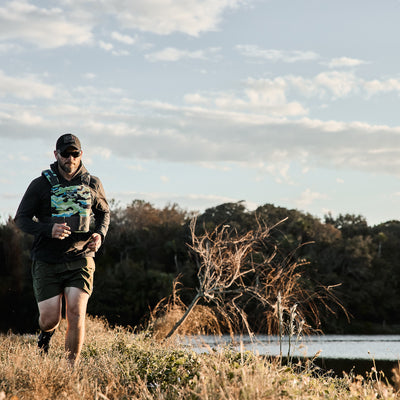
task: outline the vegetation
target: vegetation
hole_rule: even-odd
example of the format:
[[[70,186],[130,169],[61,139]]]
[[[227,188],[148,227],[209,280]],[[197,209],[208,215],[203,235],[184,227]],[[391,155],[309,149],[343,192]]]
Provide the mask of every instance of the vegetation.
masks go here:
[[[17,335],[11,332],[37,332],[37,313],[30,282],[29,254],[32,238],[18,231],[11,218],[0,227],[0,310],[2,314],[0,329],[8,334],[0,334],[0,399],[222,399],[352,399],[399,398],[400,369],[396,367],[391,380],[374,369],[362,376],[351,374],[340,377],[321,372],[310,360],[296,360],[292,354],[299,335],[306,331],[380,333],[399,332],[400,318],[397,314],[400,273],[398,263],[400,222],[392,221],[370,228],[361,216],[341,215],[337,218],[327,215],[324,222],[307,214],[266,204],[253,212],[247,211],[241,202],[220,205],[196,216],[173,205],[160,210],[143,201],[137,200],[124,209],[113,204],[112,222],[107,240],[96,260],[95,289],[89,305],[89,314],[105,318],[88,317],[87,335],[79,366],[72,369],[63,353],[64,323],[53,337],[49,354],[43,357],[37,349],[36,335]],[[204,354],[195,353],[189,345],[183,346],[173,334],[243,332],[273,333],[290,337],[288,354],[273,358],[231,348],[210,349]],[[350,325],[346,309],[353,315]]]
[[[340,300],[340,304],[333,302],[318,303],[314,309],[320,319],[308,320],[309,325],[328,333],[400,333],[400,295],[400,221],[389,221],[370,228],[362,216],[352,215],[326,216],[324,221],[302,212],[266,204],[253,211],[248,211],[242,202],[218,205],[197,216],[196,237],[200,238],[207,233],[212,233],[218,227],[229,226],[229,231],[241,236],[251,231],[256,232],[260,224],[271,227],[283,220],[269,235],[266,245],[259,253],[261,257],[269,257],[276,247],[274,262],[284,265],[289,255],[296,264],[295,272],[302,289],[310,293],[321,293],[321,288],[332,288],[331,292]],[[176,204],[159,209],[142,200],[134,200],[129,206],[122,207],[112,203],[112,221],[107,239],[96,259],[95,288],[87,309],[91,315],[104,316],[111,325],[139,326],[150,318],[150,313],[161,300],[173,296],[172,290],[175,282],[181,307],[186,308],[196,296],[196,290],[199,286],[199,256],[193,248],[190,225],[195,213],[183,210]],[[29,253],[32,238],[18,231],[11,218],[0,226],[0,331],[35,332],[37,328],[37,312],[32,290]],[[249,300],[245,308],[248,325],[253,331],[266,333],[272,328],[258,318],[259,303]],[[215,311],[204,298],[196,305],[206,311]],[[275,289],[271,304],[276,303],[278,294]],[[340,305],[351,315],[350,323]],[[300,301],[297,312],[303,311],[304,304]],[[229,330],[228,326],[221,326],[221,330]],[[286,308],[294,306],[292,301]],[[210,323],[213,317],[209,313]]]
[[[395,388],[399,381],[399,370],[395,371],[391,382],[373,371],[363,376],[344,375],[341,379],[328,374],[318,375],[317,370],[311,364],[282,366],[278,360],[258,356],[246,351],[235,351],[229,347],[200,354],[173,341],[160,342],[143,333],[135,335],[131,330],[119,327],[112,329],[102,320],[87,318],[87,336],[79,367],[71,369],[63,352],[64,322],[53,338],[48,356],[44,356],[38,353],[35,337],[6,334],[0,335],[0,399],[29,400],[66,399],[70,400],[155,399],[257,399],[280,400],[300,398],[305,399],[319,399],[364,400],[380,398],[389,399],[400,398]]]

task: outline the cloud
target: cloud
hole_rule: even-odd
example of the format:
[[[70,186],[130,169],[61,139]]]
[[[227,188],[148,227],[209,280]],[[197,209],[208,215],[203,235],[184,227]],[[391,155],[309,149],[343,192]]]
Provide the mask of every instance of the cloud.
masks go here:
[[[225,11],[239,6],[243,1],[239,0],[176,0],[172,1],[158,0],[152,0],[129,2],[120,0],[111,2],[107,5],[107,9],[114,14],[124,27],[132,29],[138,29],[143,31],[156,33],[162,35],[168,35],[175,32],[181,32],[189,35],[196,36],[203,32],[212,31],[216,30]]]
[[[346,57],[340,57],[338,58],[334,58],[329,62],[327,64],[329,68],[354,67],[359,66],[365,64],[366,64],[366,62],[362,60]]]
[[[383,93],[396,92],[400,92],[400,79],[395,78],[366,80],[357,76],[354,72],[332,70],[334,71],[325,71],[318,74],[312,78],[304,78],[300,76],[295,76],[291,75],[279,78],[284,81],[287,86],[299,90],[304,96],[311,97],[313,96],[322,97],[329,95],[333,95],[333,99],[337,99],[356,94],[364,94],[367,98],[376,95]]]
[[[0,40],[6,41],[13,40],[20,40],[44,48],[53,48],[68,45],[80,45],[92,42],[91,24],[85,18],[85,22],[80,18],[65,14],[64,10],[55,7],[51,8],[41,8],[25,1],[20,1],[16,0],[7,2],[0,7]]]
[[[211,103],[210,98],[207,96],[202,95],[198,93],[191,93],[184,95],[184,99],[185,103],[189,104],[198,105],[206,105]]]
[[[273,80],[269,79],[253,79],[249,78],[246,82],[245,92],[250,106],[258,109],[261,108],[265,110],[269,110],[276,115],[301,115],[308,114],[306,110],[299,102],[288,102],[286,96],[287,83],[284,79],[278,78]]]
[[[314,80],[315,84],[321,88],[325,88],[329,90],[335,97],[343,97],[347,95],[352,92],[359,87],[359,83],[357,79],[353,73],[347,72],[332,71],[330,72],[324,72],[317,75]]]
[[[400,79],[395,78],[366,80],[357,76],[354,72],[344,71],[334,71],[325,71],[318,74],[312,78],[304,78],[300,76],[289,75],[281,78],[289,88],[297,89],[301,94],[307,97],[327,97],[332,96],[333,100],[346,97],[352,95],[363,95],[367,98],[375,95],[396,92],[400,93]]]
[[[54,87],[47,84],[40,82],[35,76],[31,75],[23,77],[14,77],[7,75],[2,71],[0,69],[0,85],[1,89],[0,93],[0,97],[11,96],[17,98],[23,99],[30,100],[37,98],[46,98],[48,99],[53,97],[55,91]]]
[[[269,174],[269,175],[273,176],[277,183],[285,183],[290,185],[294,185],[294,181],[290,178],[289,173],[290,167],[290,163],[287,159],[286,154],[283,154],[283,160],[287,160],[286,162],[281,162],[283,161],[276,160],[276,155],[272,155],[270,159],[270,163],[264,167],[260,168]],[[285,153],[281,151],[280,153]]]
[[[141,172],[145,170],[143,166],[139,164],[135,164],[137,165],[129,165],[128,168],[132,170],[137,172]]]
[[[16,52],[20,52],[22,48],[21,46],[11,43],[0,43],[0,54],[5,53]]]
[[[370,95],[374,95],[380,93],[386,93],[396,91],[396,92],[400,92],[400,80],[395,78],[390,78],[392,79],[380,80],[382,81],[375,79],[376,80],[366,81],[363,85],[369,96]]]
[[[325,194],[317,192],[313,192],[308,187],[306,190],[302,192],[299,198],[295,200],[295,205],[296,203],[299,208],[302,208],[310,206],[311,204],[317,200],[323,199],[327,199],[328,196]]]
[[[84,74],[83,75],[83,76],[85,79],[92,80],[96,78],[96,74],[95,73],[91,73],[89,72]]]
[[[173,33],[178,32],[194,36],[198,36],[204,32],[213,31],[217,30],[223,15],[227,10],[237,8],[246,1],[244,0],[176,0],[172,1],[160,0],[133,1],[119,0],[97,2],[96,7],[94,7],[92,2],[85,0],[64,0],[64,4],[73,10],[92,14],[96,15],[99,24],[106,17],[116,19],[119,26],[126,29],[132,29],[164,35],[169,35]]]
[[[88,145],[107,149],[117,156],[145,160],[156,160],[187,163],[240,163],[256,170],[262,169],[282,182],[294,182],[290,168],[296,162],[312,168],[321,167],[337,170],[350,169],[400,175],[400,162],[398,155],[400,148],[400,127],[381,126],[358,122],[324,121],[304,117],[296,119],[279,117],[247,111],[233,111],[216,107],[182,106],[156,102],[134,102],[130,113],[112,106],[119,99],[119,95],[110,91],[103,94],[104,100],[96,93],[98,104],[94,107],[86,107],[88,99],[73,99],[76,107],[71,105],[64,114],[57,110],[57,99],[53,99],[51,107],[41,107],[27,114],[23,107],[0,115],[0,128],[3,133],[12,132],[14,139],[28,137],[49,137],[62,126],[66,130],[74,130],[77,126],[86,133]],[[29,132],[25,129],[28,122],[30,126]],[[121,136],[124,140],[115,140]]]
[[[223,110],[230,112],[244,112],[263,113],[270,116],[292,116],[307,115],[308,110],[298,102],[294,101],[287,101],[286,92],[288,88],[288,82],[284,79],[280,78],[272,79],[259,79],[249,78],[243,82],[243,88],[242,92],[230,92],[194,93],[185,95],[184,99],[187,104],[203,107],[215,107],[216,109]]]
[[[114,31],[113,33],[112,31],[111,37],[115,40],[128,45],[132,45],[136,43],[137,42],[137,38],[132,37],[128,35],[124,35],[119,33],[119,32]]]
[[[278,62],[293,63],[298,62],[311,61],[319,59],[319,55],[312,51],[290,50],[263,49],[256,45],[237,45],[236,48],[241,54],[249,58],[257,59],[261,59],[273,62]]]
[[[161,177],[160,175],[160,180],[164,183],[168,183],[170,179],[168,179],[170,178],[164,175],[162,175]]]
[[[172,47],[168,47],[160,51],[147,54],[145,56],[146,59],[152,62],[163,61],[174,62],[179,61],[183,59],[205,60],[209,58],[209,56],[214,54],[220,49],[214,48],[203,50],[198,50],[194,51],[182,50]]]
[[[6,42],[19,40],[24,43],[32,44],[40,48],[54,48],[71,45],[85,45],[93,43],[95,29],[109,19],[114,19],[123,28],[155,33],[161,35],[168,35],[175,32],[179,32],[193,36],[197,36],[203,32],[216,31],[226,10],[235,8],[242,4],[245,0],[177,0],[172,2],[163,0],[148,0],[141,2],[128,2],[124,0],[117,0],[110,2],[96,2],[95,8],[92,1],[80,0],[65,0],[56,7],[50,2],[46,5],[38,6],[23,0],[5,1],[0,7],[0,41]],[[136,43],[137,37],[113,31],[110,36],[120,43],[131,45]],[[18,48],[18,43],[11,44],[3,43],[0,48],[0,52],[10,51]],[[116,50],[116,55],[124,55],[126,52]]]
[[[309,114],[309,110],[304,101],[314,98],[319,101],[323,98],[329,101],[333,101],[355,95],[363,95],[367,98],[380,93],[400,92],[400,80],[392,79],[367,81],[357,76],[354,72],[346,71],[324,71],[310,78],[305,78],[301,76],[289,75],[279,77],[272,79],[261,79],[249,78],[244,81],[242,91],[231,92],[189,93],[185,95],[184,99],[186,103],[194,106],[205,107],[215,106],[219,109],[224,110],[259,113],[263,112],[271,116],[304,116]],[[296,100],[290,99],[297,95]]]
[[[65,131],[76,131],[76,126],[87,135],[88,145],[108,150],[117,156],[130,158],[210,165],[227,163],[245,165],[257,172],[269,174],[278,182],[294,183],[293,164],[301,165],[299,171],[319,167],[335,170],[351,169],[400,176],[400,128],[357,121],[321,120],[310,117],[302,104],[289,98],[288,93],[293,91],[302,79],[305,86],[308,81],[300,77],[289,76],[272,79],[246,79],[239,90],[227,92],[206,92],[186,94],[183,105],[157,101],[141,101],[126,97],[125,91],[112,88],[77,87],[68,91],[60,85],[56,89],[32,75],[14,79],[0,72],[0,84],[7,96],[24,96],[28,100],[42,95],[40,105],[18,104],[4,100],[0,107],[0,130],[3,136],[15,139],[52,137],[61,125]],[[309,80],[312,89],[309,95],[318,96],[322,90],[340,97],[365,90],[367,82],[352,74],[343,73],[337,74],[330,71],[325,74],[319,74]],[[396,81],[387,80],[382,81],[376,80],[378,89],[396,88]]]
[[[111,51],[114,47],[112,43],[108,43],[103,41],[99,41],[99,45],[102,49],[107,51]]]
[[[193,193],[185,194],[166,192],[144,192],[126,191],[124,192],[109,192],[108,194],[109,198],[114,198],[119,199],[127,204],[131,203],[133,199],[141,199],[150,203],[158,207],[163,207],[169,204],[179,204],[179,207],[186,208],[192,212],[196,210],[203,213],[207,208],[214,207],[218,204],[242,201],[241,199],[221,195]],[[251,202],[245,202],[246,207],[250,209],[255,209],[258,205]]]

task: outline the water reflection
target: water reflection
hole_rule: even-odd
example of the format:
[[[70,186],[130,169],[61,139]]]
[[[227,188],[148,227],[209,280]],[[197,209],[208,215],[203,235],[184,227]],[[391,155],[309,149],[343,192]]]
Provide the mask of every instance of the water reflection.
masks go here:
[[[296,342],[296,338],[292,338],[289,346],[289,340],[286,336],[282,343],[282,355],[287,356],[290,348],[290,355],[311,358],[317,353],[321,351],[319,357],[326,358],[348,359],[389,360],[396,361],[400,360],[400,335],[323,335],[319,336],[313,336],[303,337]],[[216,348],[231,345],[238,349],[249,350],[261,355],[267,355],[276,356],[280,354],[280,344],[277,336],[258,335],[252,339],[248,336],[235,336],[233,344],[229,336],[216,337],[210,336],[196,336],[188,339],[195,350],[201,352],[208,351],[212,348]]]

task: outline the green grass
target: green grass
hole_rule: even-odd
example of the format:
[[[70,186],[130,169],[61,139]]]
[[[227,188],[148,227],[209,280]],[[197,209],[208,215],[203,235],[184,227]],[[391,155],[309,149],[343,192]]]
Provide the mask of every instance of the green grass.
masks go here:
[[[282,367],[279,362],[255,355],[249,352],[238,352],[228,349],[201,354],[180,346],[173,340],[162,343],[143,333],[136,333],[120,328],[112,329],[98,319],[88,318],[86,338],[79,365],[75,369],[70,368],[63,351],[65,324],[54,335],[48,356],[41,356],[37,350],[35,337],[10,334],[0,336],[0,399],[53,399],[83,400],[88,399],[218,399],[320,399],[391,399],[400,398],[393,387],[372,372],[363,376],[337,378],[327,375],[317,375],[311,367]]]

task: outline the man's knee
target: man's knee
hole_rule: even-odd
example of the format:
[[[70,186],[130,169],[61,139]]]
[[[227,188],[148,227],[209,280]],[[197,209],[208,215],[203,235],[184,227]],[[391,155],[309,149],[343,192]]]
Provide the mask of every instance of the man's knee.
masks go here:
[[[41,329],[45,331],[51,330],[58,326],[61,319],[61,296],[55,296],[55,297],[48,299],[38,303],[39,313],[40,314],[39,319],[39,324]]]
[[[65,294],[66,296],[66,315],[69,322],[74,323],[74,322],[78,323],[84,320],[86,315],[87,304],[89,295],[81,289],[77,288],[66,288]]]
[[[57,316],[43,314],[40,314],[39,319],[39,325],[42,331],[50,331],[56,328],[60,322],[61,317]]]
[[[69,322],[74,322],[76,321],[77,323],[85,318],[86,314],[86,306],[84,307],[80,305],[74,304],[67,307],[66,317]]]

